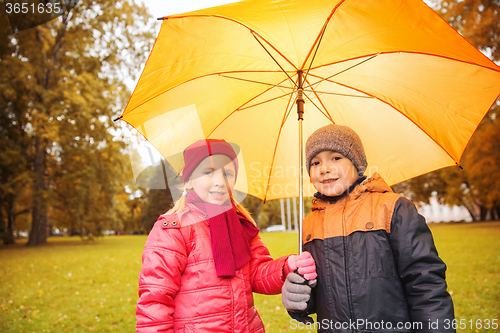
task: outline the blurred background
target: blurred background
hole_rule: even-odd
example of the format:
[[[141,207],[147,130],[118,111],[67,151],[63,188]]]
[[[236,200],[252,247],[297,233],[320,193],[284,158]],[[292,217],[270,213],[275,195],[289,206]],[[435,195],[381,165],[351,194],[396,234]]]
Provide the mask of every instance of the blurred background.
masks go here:
[[[0,30],[0,155],[0,235],[3,244],[11,244],[19,237],[29,237],[28,245],[44,244],[49,235],[78,235],[89,238],[112,233],[148,233],[158,216],[168,210],[173,201],[165,179],[174,172],[130,125],[114,120],[124,108],[146,61],[161,23],[156,17],[227,3],[223,1],[193,1],[173,2],[148,0],[136,3],[130,0],[92,2],[83,0],[64,14],[46,23],[21,31],[13,32],[2,1],[0,5],[1,23]],[[498,118],[499,104],[497,100],[473,137],[462,159],[461,166],[442,169],[393,186],[394,190],[405,195],[420,205],[420,212],[431,221],[473,221],[496,220],[500,218],[500,179],[495,175],[500,165],[500,127]],[[428,1],[429,6],[487,56],[498,63],[500,59],[500,5],[498,1],[467,0],[463,1]],[[261,229],[281,223],[287,230],[295,228],[296,200],[265,202],[249,196],[243,202],[254,215]]]
[[[145,140],[122,121],[113,121],[124,109],[150,52],[161,23],[158,17],[224,4],[231,1],[88,0],[72,1],[73,7],[56,17],[38,17],[12,25],[6,12],[7,1],[1,0],[0,8],[0,332],[125,332],[134,330],[137,293],[137,279],[141,265],[141,255],[146,236],[158,217],[171,207],[173,199],[166,179],[176,179],[175,173]],[[472,138],[461,160],[461,166],[442,169],[393,186],[394,191],[403,194],[419,205],[419,209],[430,224],[440,255],[448,265],[447,280],[454,299],[457,319],[463,320],[458,332],[492,332],[498,329],[500,286],[500,222],[500,137],[499,103],[497,99]],[[500,60],[500,0],[427,0],[427,4],[477,48],[498,64]],[[297,198],[264,202],[247,195],[242,202],[255,218],[273,257],[297,252]],[[256,305],[269,332],[291,332],[288,315],[281,307],[280,296],[255,296]],[[310,211],[310,200],[305,198],[305,215]]]

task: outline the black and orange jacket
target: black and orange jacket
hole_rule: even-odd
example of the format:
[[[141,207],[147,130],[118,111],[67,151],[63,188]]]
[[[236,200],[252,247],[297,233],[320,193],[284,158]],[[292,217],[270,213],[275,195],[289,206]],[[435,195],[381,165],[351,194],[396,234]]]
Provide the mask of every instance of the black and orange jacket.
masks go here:
[[[453,304],[445,280],[446,265],[438,256],[431,233],[424,219],[409,200],[394,192],[377,173],[359,185],[349,194],[332,204],[313,198],[312,213],[304,220],[303,231],[304,249],[312,254],[316,262],[318,282],[314,289],[307,313],[317,313],[317,332],[455,332],[452,328],[454,316]]]

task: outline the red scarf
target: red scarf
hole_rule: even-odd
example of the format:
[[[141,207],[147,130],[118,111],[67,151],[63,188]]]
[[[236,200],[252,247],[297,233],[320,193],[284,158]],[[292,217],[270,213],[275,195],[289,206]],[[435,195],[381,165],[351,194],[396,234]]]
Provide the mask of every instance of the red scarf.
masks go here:
[[[211,238],[212,250],[215,263],[216,272],[219,277],[231,277],[235,275],[235,271],[243,266],[252,259],[249,243],[252,239],[256,237],[259,231],[257,227],[243,215],[237,211],[230,200],[222,205],[211,204],[204,201],[193,191],[189,191],[186,198],[187,202],[195,206],[208,215]]]

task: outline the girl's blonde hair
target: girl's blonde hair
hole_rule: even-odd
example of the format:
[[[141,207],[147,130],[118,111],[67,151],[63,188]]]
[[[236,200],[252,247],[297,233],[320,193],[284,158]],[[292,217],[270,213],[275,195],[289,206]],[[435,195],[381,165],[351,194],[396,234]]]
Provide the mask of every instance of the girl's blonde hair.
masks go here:
[[[232,195],[231,195],[230,199],[233,204],[234,202],[234,205],[237,211],[250,221],[256,226],[256,222],[255,221],[248,210],[240,204],[235,202],[235,201]],[[172,209],[171,213],[175,213],[180,211],[184,209],[186,204],[186,195],[182,195],[175,203]]]

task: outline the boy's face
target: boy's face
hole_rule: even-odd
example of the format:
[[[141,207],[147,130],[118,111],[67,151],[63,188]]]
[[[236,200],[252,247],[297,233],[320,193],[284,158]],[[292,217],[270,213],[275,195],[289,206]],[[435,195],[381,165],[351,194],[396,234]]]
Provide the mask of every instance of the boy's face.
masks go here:
[[[313,184],[317,191],[327,196],[336,196],[341,194],[347,190],[357,179],[357,171],[355,166],[350,160],[340,153],[328,150],[319,153],[311,159],[310,175],[311,183]]]
[[[216,154],[206,158],[195,168],[190,177],[190,179],[185,185],[187,189],[193,189],[198,196],[205,202],[215,204],[221,205],[228,200],[230,194],[226,186],[226,180],[232,193],[235,183],[235,177],[236,173],[234,164],[228,156],[220,154]]]

